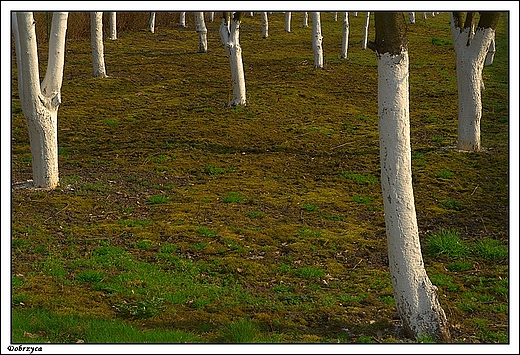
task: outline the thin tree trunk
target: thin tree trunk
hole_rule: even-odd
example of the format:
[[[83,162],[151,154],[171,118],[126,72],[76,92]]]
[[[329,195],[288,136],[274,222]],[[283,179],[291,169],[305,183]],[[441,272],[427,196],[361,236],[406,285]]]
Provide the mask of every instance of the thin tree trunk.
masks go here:
[[[261,12],[262,26],[262,38],[267,39],[268,37],[268,16],[267,12]]]
[[[341,58],[347,58],[348,51],[349,33],[349,17],[348,12],[343,12],[343,20],[342,41],[342,45]]]
[[[156,12],[150,12],[150,15],[148,23],[148,30],[152,33],[156,32],[155,31],[155,28]]]
[[[243,12],[235,12],[232,18],[230,12],[223,12],[223,20],[219,30],[223,45],[229,58],[232,79],[233,95],[233,99],[227,106],[246,106],[246,92],[245,79],[242,58],[242,50],[239,41],[239,31]]]
[[[495,40],[493,37],[493,40],[492,40],[487,53],[485,61],[484,66],[488,66],[492,65],[494,58],[494,56],[496,51],[495,44]]]
[[[109,12],[109,39],[112,40],[116,40],[117,38],[117,12]]]
[[[104,58],[104,52],[102,23],[102,19],[103,13],[101,12],[90,12],[91,36],[92,63],[92,73],[93,77],[99,77],[103,78],[107,77]]]
[[[437,288],[432,284],[425,271],[420,245],[413,192],[412,180],[409,113],[409,63],[404,14],[393,12],[375,12],[376,38],[375,43],[370,42],[370,48],[375,50],[378,60],[378,117],[380,149],[381,178],[390,271],[396,306],[407,334],[416,339],[424,335],[444,341],[448,341],[450,337],[445,314],[439,303]]]
[[[314,68],[323,68],[323,53],[322,42],[323,38],[321,34],[321,29],[320,12],[312,12],[313,39],[314,59]]]
[[[415,19],[415,12],[409,12],[409,23],[411,24],[415,24],[416,20]]]
[[[367,12],[366,15],[365,24],[363,30],[362,51],[363,49],[364,51],[367,47],[368,36],[369,24],[370,16],[370,12]]]
[[[194,14],[196,29],[199,39],[199,45],[198,52],[201,53],[206,53],[207,51],[207,30],[204,19],[204,12],[195,12]]]
[[[213,22],[214,20],[214,12],[209,12],[209,18],[210,22]]]
[[[18,72],[18,80],[19,94],[28,129],[32,156],[33,186],[37,188],[52,189],[56,187],[59,181],[58,168],[57,114],[61,99],[61,90],[63,75],[65,46],[68,12],[54,12],[50,33],[48,65],[45,77],[40,86],[37,46],[34,17],[32,12],[13,12],[13,30],[15,42]]]
[[[182,27],[186,27],[186,12],[180,12],[179,15],[179,25]]]
[[[306,28],[307,26],[308,28],[308,12],[303,12],[303,20],[302,27]]]
[[[289,33],[291,32],[291,12],[286,12],[285,15],[285,31]]]

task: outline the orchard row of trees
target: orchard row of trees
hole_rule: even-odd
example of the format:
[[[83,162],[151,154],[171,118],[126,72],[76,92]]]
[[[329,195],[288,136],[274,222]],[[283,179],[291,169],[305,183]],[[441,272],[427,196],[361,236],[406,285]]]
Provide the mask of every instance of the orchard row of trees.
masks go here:
[[[437,288],[432,284],[425,271],[420,247],[412,183],[409,111],[409,64],[405,14],[397,12],[375,12],[375,41],[367,41],[367,46],[375,52],[378,63],[378,122],[380,146],[381,183],[383,197],[390,269],[395,302],[405,329],[410,337],[417,338],[426,335],[444,341],[450,341],[447,319],[438,299]],[[60,94],[62,82],[68,12],[54,12],[50,32],[48,68],[44,80],[40,84],[34,18],[31,12],[12,13],[12,25],[17,56],[19,93],[29,132],[32,157],[34,187],[52,189],[58,185],[57,113],[61,100]],[[500,14],[495,12],[474,13],[453,12],[451,16],[451,29],[456,55],[459,101],[459,150],[478,151],[480,147],[480,133],[482,74],[486,56],[493,41]],[[244,17],[244,12],[224,12],[219,31],[223,46],[229,58],[233,85],[233,99],[229,105],[246,105],[245,83],[239,36],[241,23]],[[93,12],[91,16],[91,27],[93,62],[93,76],[102,77],[106,75],[102,58],[103,45],[101,13]],[[318,54],[315,58],[315,68],[323,67],[322,43],[320,13],[312,12],[313,34],[313,48]],[[203,13],[195,13],[196,30],[199,35],[199,43],[205,42],[206,33]],[[264,28],[263,37],[267,39],[267,13],[262,13]],[[348,32],[348,13],[343,13],[344,34]],[[208,48],[199,45],[199,52]],[[150,23],[155,15],[151,12]]]

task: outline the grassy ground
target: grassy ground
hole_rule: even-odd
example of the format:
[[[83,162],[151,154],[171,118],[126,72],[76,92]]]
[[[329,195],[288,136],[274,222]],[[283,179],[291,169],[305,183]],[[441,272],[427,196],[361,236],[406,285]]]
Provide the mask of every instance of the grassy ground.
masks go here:
[[[108,79],[92,79],[89,40],[68,41],[59,122],[60,187],[48,192],[23,189],[12,190],[12,343],[212,342],[349,343],[411,342],[402,333],[390,285],[380,184],[377,120],[377,64],[374,52],[360,50],[364,16],[351,16],[349,58],[340,60],[341,22],[334,22],[332,13],[322,14],[326,68],[314,70],[310,28],[301,28],[301,14],[293,14],[292,33],[285,33],[283,13],[270,15],[269,39],[262,41],[260,16],[245,17],[241,32],[248,101],[248,107],[226,107],[231,95],[229,64],[218,35],[219,20],[207,23],[209,53],[199,54],[194,28],[162,27],[154,35],[144,30],[119,34],[117,41],[104,41]],[[508,28],[505,14],[498,29],[495,63],[484,70],[482,152],[469,154],[455,151],[457,132],[457,87],[448,13],[409,25],[412,165],[416,203],[425,265],[432,282],[437,285],[455,343],[507,343],[509,339],[509,293]],[[16,67],[13,61],[12,108],[12,181],[19,182],[31,179],[30,146],[17,90]],[[40,63],[44,74],[46,46],[40,46]]]

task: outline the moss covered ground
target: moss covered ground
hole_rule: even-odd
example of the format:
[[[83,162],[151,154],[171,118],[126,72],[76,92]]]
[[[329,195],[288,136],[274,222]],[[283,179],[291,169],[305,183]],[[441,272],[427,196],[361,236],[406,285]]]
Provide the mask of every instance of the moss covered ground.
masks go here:
[[[269,39],[262,39],[260,15],[246,16],[240,29],[248,100],[247,107],[227,107],[232,92],[229,62],[218,36],[219,19],[208,23],[208,53],[198,53],[197,36],[189,16],[187,28],[161,26],[153,35],[144,29],[120,33],[116,41],[105,40],[106,79],[91,78],[91,53],[88,39],[68,40],[58,128],[60,186],[52,191],[12,189],[12,339],[13,343],[50,342],[54,343],[157,342],[401,343],[412,341],[404,337],[394,303],[388,268],[383,205],[381,197],[377,118],[377,61],[373,52],[360,50],[364,16],[350,16],[350,42],[347,59],[341,59],[341,21],[334,22],[333,13],[322,13],[325,68],[314,70],[310,28],[301,28],[301,14],[293,13],[292,32],[284,32],[284,13],[273,13],[269,18]],[[496,35],[497,51],[493,65],[484,69],[482,152],[464,154],[455,150],[457,135],[457,83],[448,12],[408,26],[410,61],[410,106],[413,182],[423,255],[427,272],[439,289],[455,343],[507,343],[509,339],[509,98],[508,17],[504,13]],[[17,90],[16,64],[13,60],[12,101],[12,182],[31,180],[30,145]],[[47,48],[45,43],[39,45],[41,72],[45,72]]]

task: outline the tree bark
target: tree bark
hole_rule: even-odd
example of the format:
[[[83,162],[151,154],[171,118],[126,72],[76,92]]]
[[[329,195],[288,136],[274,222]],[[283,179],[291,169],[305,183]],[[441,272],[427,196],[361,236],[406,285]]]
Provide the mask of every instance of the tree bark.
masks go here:
[[[231,71],[233,92],[233,99],[227,106],[246,106],[246,92],[244,72],[242,58],[242,50],[239,41],[239,31],[243,12],[235,12],[232,18],[230,12],[223,12],[223,20],[219,30],[222,42],[229,58]]]
[[[349,33],[349,21],[348,12],[343,12],[343,19],[342,40],[342,45],[341,58],[347,58],[348,51]]]
[[[376,42],[371,44],[370,49],[375,49],[378,60],[378,118],[380,147],[381,180],[388,247],[389,263],[395,302],[405,330],[409,336],[417,339],[425,335],[444,341],[449,341],[450,337],[445,314],[439,303],[437,289],[431,282],[426,273],[422,257],[417,224],[412,182],[409,111],[409,64],[407,40],[405,36],[405,21],[403,13],[387,12],[375,12]]]
[[[479,151],[481,147],[481,138],[480,123],[482,115],[482,103],[481,93],[484,88],[482,74],[487,54],[493,40],[500,16],[500,12],[482,12],[477,26],[476,24],[476,12],[465,13],[457,12],[451,12],[451,19],[452,37],[456,54],[456,68],[458,88],[458,137],[457,148],[462,151]]]
[[[91,32],[92,67],[92,73],[93,77],[99,77],[103,78],[107,77],[104,58],[103,39],[103,27],[102,20],[103,12],[91,12],[90,16]]]
[[[56,187],[59,181],[58,168],[57,114],[61,99],[61,89],[63,77],[65,42],[68,14],[67,12],[54,12],[53,16],[50,34],[48,65],[45,77],[40,86],[37,46],[34,17],[32,12],[12,13],[18,72],[18,82],[19,94],[29,134],[32,158],[33,186],[37,188],[52,189]]]
[[[267,12],[261,12],[262,26],[262,37],[263,39],[267,39],[268,37],[268,16]]]
[[[320,12],[312,12],[312,16],[313,38],[314,62],[314,68],[323,68],[323,53],[322,42],[323,38],[321,34],[321,29]]]
[[[204,19],[204,12],[195,12],[194,14],[196,29],[199,39],[199,45],[198,52],[201,53],[206,53],[207,51],[207,30]]]
[[[109,39],[112,40],[116,40],[117,38],[117,12],[109,12]]]

